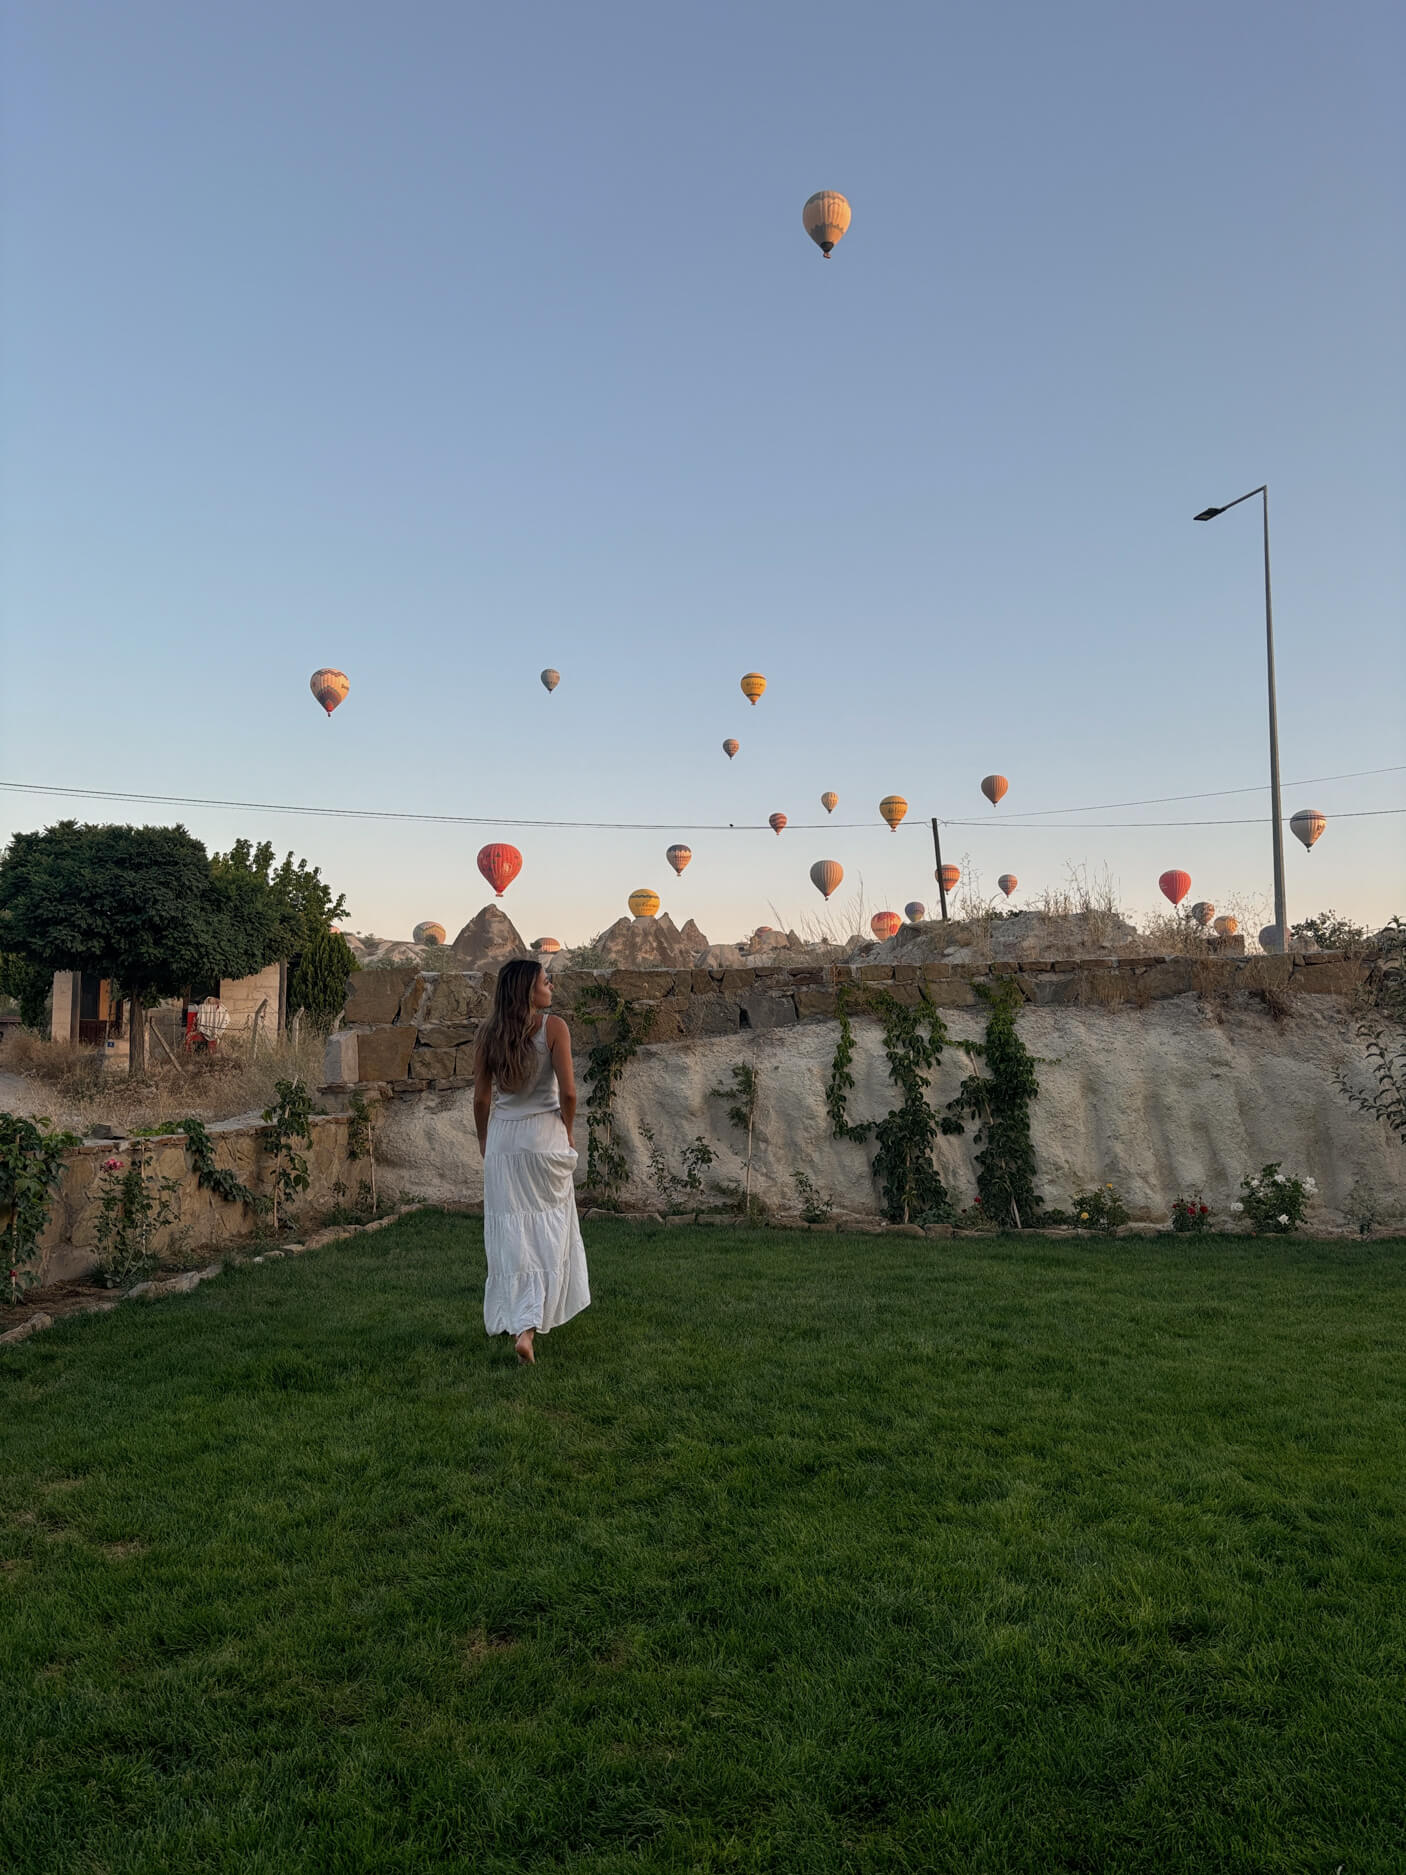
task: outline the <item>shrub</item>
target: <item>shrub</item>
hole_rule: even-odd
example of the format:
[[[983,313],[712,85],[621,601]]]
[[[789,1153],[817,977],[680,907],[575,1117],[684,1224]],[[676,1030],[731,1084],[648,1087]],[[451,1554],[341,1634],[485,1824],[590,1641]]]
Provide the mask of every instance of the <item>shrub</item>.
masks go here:
[[[1104,1234],[1111,1234],[1120,1226],[1129,1222],[1129,1214],[1119,1194],[1110,1182],[1092,1190],[1075,1194],[1071,1202],[1071,1221],[1076,1227]]]
[[[1233,1212],[1243,1216],[1252,1234],[1292,1234],[1304,1220],[1310,1200],[1316,1193],[1316,1181],[1311,1177],[1302,1178],[1285,1174],[1281,1169],[1279,1161],[1264,1165],[1259,1174],[1248,1174],[1241,1181],[1241,1199],[1231,1206]]]
[[[833,1197],[819,1188],[804,1172],[797,1171],[793,1177],[800,1209],[800,1214],[804,1221],[813,1225],[825,1224],[829,1219],[834,1207]]]
[[[1172,1231],[1179,1234],[1204,1234],[1212,1230],[1212,1214],[1198,1191],[1191,1197],[1179,1197],[1173,1201],[1171,1223]]]
[[[151,1147],[142,1141],[132,1141],[127,1164],[115,1156],[104,1161],[97,1187],[100,1207],[95,1229],[99,1277],[109,1288],[121,1285],[156,1260],[151,1238],[175,1221],[179,1179],[157,1176],[150,1164]]]
[[[18,1301],[24,1287],[40,1273],[21,1268],[36,1254],[39,1239],[47,1223],[54,1193],[63,1177],[65,1151],[79,1143],[75,1134],[52,1129],[46,1116],[33,1119],[0,1112],[0,1244],[3,1248],[11,1302]]]

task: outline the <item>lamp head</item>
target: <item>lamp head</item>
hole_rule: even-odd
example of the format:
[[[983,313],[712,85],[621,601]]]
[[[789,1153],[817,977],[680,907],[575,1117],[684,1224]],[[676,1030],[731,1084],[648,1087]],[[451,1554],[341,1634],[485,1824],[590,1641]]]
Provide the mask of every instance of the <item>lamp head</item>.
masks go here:
[[[1194,516],[1194,520],[1200,522],[1206,522],[1220,515],[1224,510],[1218,507],[1211,507]]]

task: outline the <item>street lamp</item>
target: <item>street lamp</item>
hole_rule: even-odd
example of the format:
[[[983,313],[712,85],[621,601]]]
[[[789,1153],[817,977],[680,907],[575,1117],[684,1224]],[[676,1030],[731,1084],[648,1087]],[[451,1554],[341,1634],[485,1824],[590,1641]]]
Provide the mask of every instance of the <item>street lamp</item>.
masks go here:
[[[1283,842],[1272,613],[1267,485],[1263,485],[1220,507],[1209,507],[1193,517],[1198,522],[1209,521],[1257,495],[1263,496],[1263,538],[1269,726],[1271,807],[1276,949],[1280,952],[1287,950],[1289,937],[1285,897]]]

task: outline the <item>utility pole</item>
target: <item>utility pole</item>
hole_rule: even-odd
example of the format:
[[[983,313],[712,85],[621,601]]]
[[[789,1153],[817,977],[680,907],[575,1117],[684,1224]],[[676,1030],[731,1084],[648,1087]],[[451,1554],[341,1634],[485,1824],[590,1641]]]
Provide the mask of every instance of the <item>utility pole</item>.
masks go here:
[[[948,913],[946,891],[942,878],[942,863],[938,822],[937,818],[933,816],[931,822],[935,859],[935,875],[939,891],[942,921],[948,921]]]

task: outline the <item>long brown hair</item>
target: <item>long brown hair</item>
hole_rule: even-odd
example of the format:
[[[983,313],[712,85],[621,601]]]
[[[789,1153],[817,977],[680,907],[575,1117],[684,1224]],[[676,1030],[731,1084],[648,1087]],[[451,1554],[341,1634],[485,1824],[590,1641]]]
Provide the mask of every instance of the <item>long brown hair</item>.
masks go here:
[[[531,998],[543,965],[535,959],[514,959],[501,966],[497,979],[493,1009],[479,1037],[476,1050],[476,1077],[488,1077],[507,1092],[519,1091],[527,1081],[533,1065],[533,1043],[539,1012],[533,1008]]]

